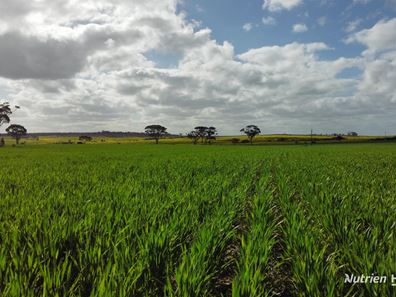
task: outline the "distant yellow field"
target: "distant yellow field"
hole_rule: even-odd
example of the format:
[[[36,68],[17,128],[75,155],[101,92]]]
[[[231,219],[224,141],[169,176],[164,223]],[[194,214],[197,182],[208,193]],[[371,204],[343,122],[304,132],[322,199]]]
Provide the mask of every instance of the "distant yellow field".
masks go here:
[[[311,135],[298,135],[276,134],[270,135],[261,135],[254,138],[253,144],[287,144],[294,143],[299,144],[310,143],[311,139]],[[76,144],[82,142],[76,137],[50,136],[43,136],[41,137],[30,137],[21,139],[21,145],[28,144],[28,145],[49,144]],[[133,144],[154,143],[154,140],[143,137],[93,137],[93,141],[83,142],[81,143],[86,144]],[[333,136],[313,135],[312,140],[317,143],[340,142],[361,142],[378,139],[378,136],[358,136],[356,137],[346,136],[340,141],[339,141]],[[237,135],[235,136],[218,136],[214,143],[221,144],[247,144],[248,138],[243,135]],[[174,137],[165,137],[160,140],[160,143],[171,144],[179,144],[192,143],[191,138],[176,136]],[[4,137],[7,146],[15,143],[15,140],[9,137]],[[199,140],[197,144],[201,144],[201,140]]]

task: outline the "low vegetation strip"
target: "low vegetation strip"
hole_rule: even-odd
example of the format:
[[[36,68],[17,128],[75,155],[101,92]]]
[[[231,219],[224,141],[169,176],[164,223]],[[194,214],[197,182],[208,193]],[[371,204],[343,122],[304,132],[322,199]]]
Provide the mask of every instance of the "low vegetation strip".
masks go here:
[[[270,293],[269,286],[265,283],[268,283],[268,271],[270,254],[275,242],[275,229],[276,223],[273,219],[272,210],[273,212],[272,194],[268,186],[269,175],[263,175],[257,182],[258,191],[253,196],[251,200],[251,210],[248,217],[248,229],[242,238],[241,243],[240,257],[238,265],[238,272],[232,284],[232,296],[265,296]]]
[[[2,170],[0,175],[0,296],[288,296],[394,296],[392,284],[345,283],[345,275],[375,275],[391,277],[396,271],[395,221],[396,157],[394,143],[338,146],[191,146],[144,145],[138,146],[28,146],[17,149],[6,147],[0,151]]]
[[[78,133],[65,135],[56,133],[51,135],[41,134],[29,134],[21,139],[20,145],[43,145],[47,144],[68,145],[72,145],[83,144],[87,145],[126,144],[146,144],[155,143],[155,138],[137,134],[130,133],[116,134],[84,134]],[[315,144],[337,144],[360,143],[392,143],[396,142],[396,136],[376,136],[320,135],[304,135],[282,134],[275,134],[271,135],[258,135],[254,137],[253,145],[300,144],[298,145]],[[223,136],[216,136],[216,139],[211,139],[211,141],[203,142],[196,138],[191,139],[191,136],[168,135],[161,137],[160,144],[189,144],[204,145],[215,144],[224,145],[247,146],[251,145],[249,137],[245,135]],[[0,135],[0,139],[3,138],[6,146],[11,146],[15,143],[15,139],[9,136]]]
[[[276,160],[276,169],[281,173],[278,179],[278,185],[282,192],[291,197],[283,203],[287,213],[295,213],[297,217],[291,225],[296,234],[301,233],[295,244],[289,241],[292,253],[290,265],[296,269],[293,280],[300,295],[351,296],[394,296],[393,287],[368,284],[358,286],[345,284],[345,274],[390,276],[394,268],[394,263],[388,252],[393,246],[394,216],[388,213],[395,195],[387,190],[396,186],[394,180],[384,188],[384,181],[393,176],[394,172],[389,171],[392,162],[389,156],[383,155],[378,156],[371,152],[351,154],[356,158],[343,159],[333,152],[320,162],[318,156],[294,155],[284,155]],[[304,279],[304,271],[298,268],[297,259],[302,259],[301,266],[310,272]],[[293,232],[284,238],[291,240]],[[375,176],[366,175],[369,172],[375,172]],[[306,293],[316,288],[316,292]],[[299,247],[298,243],[305,243]]]
[[[331,279],[331,274],[328,269],[332,267],[327,261],[327,247],[322,240],[322,231],[318,225],[312,223],[312,219],[313,213],[306,210],[304,203],[295,190],[289,187],[288,180],[286,176],[279,174],[277,179],[279,194],[279,205],[284,219],[284,223],[282,227],[284,242],[284,247],[282,264],[290,268],[290,285],[289,289],[293,296],[334,296],[334,289],[335,283]]]

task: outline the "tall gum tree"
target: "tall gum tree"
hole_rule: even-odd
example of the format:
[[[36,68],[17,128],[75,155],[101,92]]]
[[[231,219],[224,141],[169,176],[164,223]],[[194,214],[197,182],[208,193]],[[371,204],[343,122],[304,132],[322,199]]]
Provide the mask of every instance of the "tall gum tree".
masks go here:
[[[145,133],[149,136],[155,139],[157,145],[159,143],[159,139],[164,136],[168,134],[166,131],[167,129],[166,127],[159,125],[150,125],[145,127]]]
[[[261,133],[260,127],[259,129],[258,126],[254,125],[248,125],[239,131],[244,133],[248,136],[251,146],[253,143],[253,138]]]

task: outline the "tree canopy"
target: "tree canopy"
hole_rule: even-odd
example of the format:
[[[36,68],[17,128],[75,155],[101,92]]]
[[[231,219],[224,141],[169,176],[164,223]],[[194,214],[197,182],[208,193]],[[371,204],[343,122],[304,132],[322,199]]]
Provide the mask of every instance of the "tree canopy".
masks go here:
[[[195,144],[197,139],[201,138],[201,141],[202,143],[207,141],[207,142],[211,143],[212,140],[216,139],[217,131],[215,127],[198,126],[194,128],[194,131],[190,132],[190,135],[193,135],[195,138]]]
[[[0,103],[0,126],[4,124],[5,123],[9,123],[10,121],[10,117],[9,117],[12,113],[10,106],[8,102],[3,102],[5,103]]]
[[[201,138],[201,142],[203,143],[206,135],[206,130],[209,128],[205,126],[198,126],[194,128],[196,135],[197,133],[198,138]]]
[[[217,130],[216,128],[212,126],[213,127],[208,127],[206,130],[206,138],[209,143],[210,144],[212,140],[214,140],[217,138],[215,137],[217,134]]]
[[[196,144],[198,140],[200,137],[200,136],[197,131],[194,130],[189,133],[187,135],[188,138],[192,139],[192,141],[195,145]]]
[[[247,126],[241,129],[240,131],[246,134],[248,137],[251,144],[253,143],[253,138],[257,135],[261,133],[261,130],[257,127],[259,126],[253,125],[247,125]]]
[[[19,141],[21,137],[27,134],[27,129],[21,125],[17,124],[11,124],[6,130],[6,131],[8,134],[16,139],[16,143],[19,144]]]
[[[154,138],[156,142],[157,145],[158,143],[160,138],[168,134],[166,131],[167,129],[166,127],[159,125],[150,125],[145,127],[145,133],[149,136]]]
[[[4,103],[0,103],[0,126],[1,126],[6,123],[9,123],[10,121],[10,116],[12,113],[11,107],[9,103],[10,102],[2,102]],[[14,105],[15,109],[19,109],[20,108],[18,105]]]

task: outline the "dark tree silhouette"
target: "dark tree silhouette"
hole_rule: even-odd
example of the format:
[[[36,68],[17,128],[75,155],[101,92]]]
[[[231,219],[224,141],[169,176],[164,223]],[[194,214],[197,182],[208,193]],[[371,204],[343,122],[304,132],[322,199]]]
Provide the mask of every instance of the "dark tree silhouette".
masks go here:
[[[206,139],[210,145],[212,140],[216,140],[217,130],[215,127],[209,127],[208,129],[207,127],[206,134]]]
[[[194,128],[195,130],[195,132],[198,136],[198,138],[201,138],[201,142],[203,143],[206,136],[206,132],[208,128],[209,127],[202,126],[198,126]]]
[[[200,137],[198,133],[196,132],[198,131],[191,131],[191,132],[187,134],[187,137],[191,139],[194,145],[195,144],[196,144],[198,140]]]
[[[216,139],[217,131],[215,127],[198,126],[194,128],[194,131],[190,132],[189,135],[194,137],[195,142],[194,143],[200,138],[202,143],[207,142],[210,144],[212,140],[214,140]]]
[[[94,139],[90,136],[84,135],[80,136],[79,135],[79,139],[80,141],[84,141],[88,142],[93,140]]]
[[[257,135],[261,133],[261,130],[255,125],[249,125],[239,130],[244,133],[248,136],[251,145],[253,142],[253,138]]]
[[[9,123],[10,121],[10,116],[12,113],[12,111],[9,103],[7,102],[2,102],[4,103],[0,103],[0,126],[6,123]],[[15,106],[15,109],[19,109],[20,108],[19,106]]]
[[[167,135],[168,133],[166,132],[167,128],[160,125],[150,125],[146,127],[145,128],[145,133],[149,136],[155,139],[157,145],[159,143],[159,139],[163,136]]]
[[[21,137],[27,134],[27,132],[26,128],[21,125],[15,124],[11,124],[6,130],[6,131],[8,134],[16,139],[16,144],[19,144],[19,141]]]

